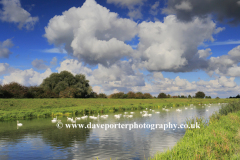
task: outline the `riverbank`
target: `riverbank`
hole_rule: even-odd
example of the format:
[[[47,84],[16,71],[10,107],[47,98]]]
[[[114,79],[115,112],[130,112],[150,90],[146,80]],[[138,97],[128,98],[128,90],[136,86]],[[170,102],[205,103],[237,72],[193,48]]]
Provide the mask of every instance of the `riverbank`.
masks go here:
[[[227,159],[236,160],[240,159],[240,102],[234,102],[236,103],[231,103],[226,106],[221,108],[218,113],[213,114],[210,118],[209,122],[207,122],[203,119],[199,118],[189,121],[188,120],[188,124],[192,124],[194,120],[200,123],[200,129],[187,129],[185,134],[183,137],[173,148],[161,153],[157,153],[154,157],[149,159],[153,160],[168,159],[172,159],[176,160],[183,159],[183,160],[188,159],[200,160],[201,159]]]
[[[173,107],[177,107],[186,105],[187,106],[191,104],[197,105],[213,103],[228,103],[237,100],[235,99],[197,99],[177,98],[155,99],[87,99],[65,98],[64,99],[58,98],[52,99],[0,99],[0,121],[4,121],[20,119],[28,119],[44,117],[65,116],[71,116],[87,114],[104,113],[120,111],[131,110],[139,110],[147,108],[152,108]]]

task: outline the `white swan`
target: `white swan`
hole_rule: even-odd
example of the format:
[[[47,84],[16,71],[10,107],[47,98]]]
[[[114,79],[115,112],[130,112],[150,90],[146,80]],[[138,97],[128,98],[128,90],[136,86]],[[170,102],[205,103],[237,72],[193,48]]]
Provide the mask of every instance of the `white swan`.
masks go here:
[[[161,112],[154,112],[158,114]]]
[[[76,120],[81,120],[81,118],[80,117],[76,117]]]
[[[120,117],[120,115],[114,115],[115,118],[119,119]]]
[[[76,117],[74,122],[73,118],[71,121],[72,123],[76,123]]]
[[[89,116],[90,119],[97,119],[99,117],[95,117],[93,114],[93,116]]]
[[[17,121],[17,126],[22,126],[22,123],[19,123],[19,121]]]
[[[72,119],[73,118],[68,118],[67,116],[67,121],[71,121]]]
[[[84,113],[84,116],[81,117],[81,119],[85,119],[89,116],[86,115],[86,117]]]
[[[134,112],[130,112],[130,114],[134,114]]]
[[[56,123],[57,121],[57,115],[55,119],[54,117],[53,120],[51,120],[52,123]]]
[[[175,111],[181,112],[183,110],[178,109]]]

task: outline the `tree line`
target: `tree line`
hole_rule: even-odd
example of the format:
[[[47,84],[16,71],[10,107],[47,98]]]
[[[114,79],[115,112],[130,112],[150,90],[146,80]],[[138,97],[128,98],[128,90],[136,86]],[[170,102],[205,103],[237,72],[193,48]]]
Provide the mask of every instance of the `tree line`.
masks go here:
[[[89,83],[89,80],[86,79],[85,75],[81,74],[74,75],[67,71],[63,71],[59,73],[53,73],[48,77],[44,79],[42,83],[38,86],[31,86],[27,87],[15,82],[10,83],[8,84],[0,85],[0,98],[106,98],[137,99],[141,99],[162,98],[211,98],[211,96],[205,96],[205,93],[201,91],[197,92],[193,97],[190,94],[188,97],[183,95],[173,96],[163,93],[159,93],[157,97],[153,97],[150,93],[134,92],[131,91],[125,94],[124,92],[114,93],[108,96],[104,93],[97,94],[96,92],[93,92],[92,88]]]

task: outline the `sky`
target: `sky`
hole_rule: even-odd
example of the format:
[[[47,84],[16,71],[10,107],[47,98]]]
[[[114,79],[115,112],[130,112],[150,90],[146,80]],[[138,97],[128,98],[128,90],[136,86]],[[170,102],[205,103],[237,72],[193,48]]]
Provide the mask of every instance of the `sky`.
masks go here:
[[[0,0],[0,84],[4,85],[15,81],[26,86],[40,85],[44,79],[54,73],[66,70],[74,74],[84,74],[95,92],[108,94],[131,91],[149,93],[155,96],[162,92],[172,95],[194,96],[196,92],[203,91],[207,96],[225,98],[239,94],[240,86],[240,0],[177,0],[162,0],[156,1],[148,0],[32,0]]]

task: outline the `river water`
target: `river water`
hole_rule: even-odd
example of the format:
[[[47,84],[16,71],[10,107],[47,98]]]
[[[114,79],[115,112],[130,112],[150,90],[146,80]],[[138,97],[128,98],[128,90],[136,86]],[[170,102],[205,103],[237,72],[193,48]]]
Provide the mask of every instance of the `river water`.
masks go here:
[[[102,159],[131,159],[136,160],[148,158],[152,156],[157,152],[162,152],[169,148],[173,147],[183,136],[186,133],[184,128],[159,128],[165,124],[178,124],[178,127],[182,124],[185,124],[187,118],[200,117],[208,118],[213,113],[219,110],[220,105],[211,105],[210,107],[206,106],[193,106],[179,107],[180,111],[176,111],[176,108],[170,108],[169,111],[154,108],[155,112],[148,110],[146,111],[153,116],[142,117],[141,111],[132,111],[134,113],[132,118],[123,117],[124,112],[112,113],[108,113],[108,118],[103,118],[99,117],[95,120],[89,118],[76,121],[77,128],[72,128],[72,124],[71,121],[67,121],[67,117],[57,117],[58,121],[56,123],[52,123],[52,118],[45,118],[29,120],[20,120],[18,121],[24,125],[18,127],[16,121],[8,122],[0,122],[0,160],[37,159],[75,159],[92,160],[97,158]],[[118,124],[117,128],[110,128],[106,129],[102,124],[106,125],[109,124]],[[139,127],[130,129],[128,125],[126,129],[126,124],[135,124]],[[91,127],[96,124],[105,128],[90,128],[91,123]],[[123,115],[119,118],[114,117],[118,114],[122,114]],[[145,128],[139,128],[144,126],[145,123]],[[129,111],[126,115],[130,115]],[[69,128],[68,123],[71,128]]]

